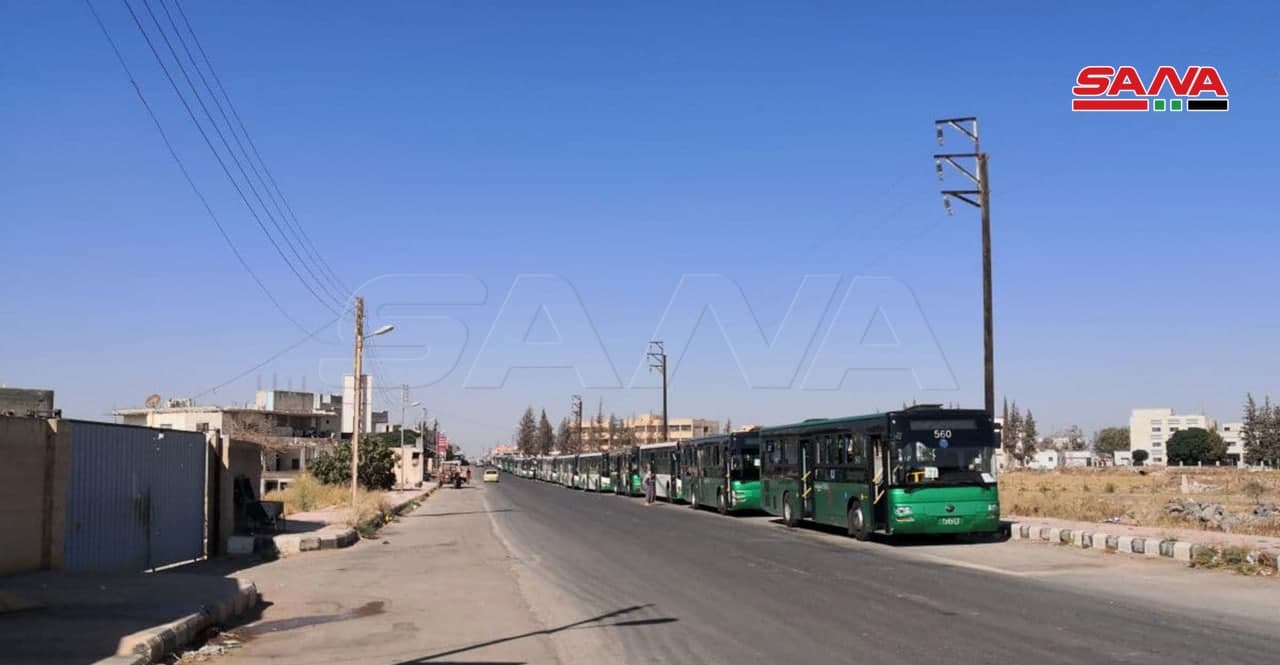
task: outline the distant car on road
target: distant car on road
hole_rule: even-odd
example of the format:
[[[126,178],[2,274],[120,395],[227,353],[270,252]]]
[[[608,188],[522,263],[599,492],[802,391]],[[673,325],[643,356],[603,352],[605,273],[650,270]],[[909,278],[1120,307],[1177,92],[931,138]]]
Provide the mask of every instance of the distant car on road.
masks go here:
[[[484,471],[483,476],[483,482],[499,482],[499,474],[498,470],[493,468],[489,468]]]

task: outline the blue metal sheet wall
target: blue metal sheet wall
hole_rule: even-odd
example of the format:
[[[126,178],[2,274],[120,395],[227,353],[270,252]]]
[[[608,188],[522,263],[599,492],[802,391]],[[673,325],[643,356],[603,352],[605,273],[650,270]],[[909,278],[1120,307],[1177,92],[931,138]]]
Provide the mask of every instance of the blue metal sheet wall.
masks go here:
[[[203,555],[205,478],[207,451],[205,437],[202,433],[167,430],[80,421],[61,421],[60,427],[71,427],[71,463],[68,491],[64,553],[66,571],[139,571],[197,559]]]

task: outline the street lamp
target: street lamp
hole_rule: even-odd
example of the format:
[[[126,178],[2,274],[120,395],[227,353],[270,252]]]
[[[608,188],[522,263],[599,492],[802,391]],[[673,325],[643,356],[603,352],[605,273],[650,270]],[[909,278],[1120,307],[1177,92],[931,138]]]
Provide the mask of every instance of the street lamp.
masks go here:
[[[406,477],[405,452],[404,448],[405,444],[404,434],[405,426],[405,413],[408,407],[417,407],[421,405],[421,401],[415,401],[411,403],[407,403],[402,399],[402,411],[400,423],[400,490],[404,489]]]
[[[355,411],[352,415],[351,474],[352,507],[353,515],[356,509],[358,496],[358,476],[359,442],[363,421],[362,359],[365,335],[364,328],[364,297],[355,297],[355,342],[353,388],[353,407]],[[394,330],[394,325],[384,325],[368,335],[377,336],[384,335]]]

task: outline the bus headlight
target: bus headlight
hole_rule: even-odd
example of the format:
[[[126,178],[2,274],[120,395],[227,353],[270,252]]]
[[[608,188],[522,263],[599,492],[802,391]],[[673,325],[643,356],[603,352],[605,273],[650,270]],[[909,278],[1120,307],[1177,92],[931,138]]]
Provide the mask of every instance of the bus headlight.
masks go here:
[[[988,513],[999,513],[999,503],[990,503],[987,507]]]
[[[899,517],[912,515],[912,506],[899,506],[895,508],[895,515],[899,516]]]

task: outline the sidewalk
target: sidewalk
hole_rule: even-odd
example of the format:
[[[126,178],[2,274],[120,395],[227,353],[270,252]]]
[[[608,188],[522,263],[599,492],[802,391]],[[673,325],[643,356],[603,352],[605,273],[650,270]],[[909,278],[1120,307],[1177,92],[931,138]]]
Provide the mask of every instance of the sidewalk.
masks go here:
[[[1260,566],[1264,573],[1274,575],[1280,565],[1280,538],[1171,527],[1149,527],[1107,523],[1097,523],[1042,517],[1004,516],[1004,520],[1011,523],[1010,536],[1015,540],[1046,542],[1090,549],[1156,558],[1173,559],[1187,564],[1216,565],[1230,558],[1226,554],[1229,548],[1243,554],[1248,563]]]
[[[255,568],[254,575],[268,604],[260,621],[235,629],[232,636],[243,644],[226,663],[240,665],[311,665],[318,663],[416,664],[470,662],[553,665],[560,662],[550,640],[552,635],[529,608],[512,567],[518,552],[509,552],[496,535],[484,497],[491,489],[473,481],[472,486],[440,491],[420,507],[387,526],[375,540],[365,540],[352,548],[278,560]],[[603,661],[574,660],[578,663]]]
[[[91,574],[37,572],[0,578],[0,662],[12,665],[45,665],[69,663],[94,663],[104,659],[113,664],[150,663],[171,649],[203,635],[207,629],[257,606],[258,598],[254,583],[234,578],[183,573]]]
[[[350,513],[347,507],[334,507],[321,510],[287,514],[285,533],[272,536],[243,536],[230,539],[230,551],[234,554],[249,554],[264,547],[268,539],[280,556],[287,556],[304,552],[349,547],[359,541],[359,535],[356,528],[350,525]],[[393,515],[412,502],[430,495],[436,488],[434,483],[420,488],[388,491],[383,495]]]

